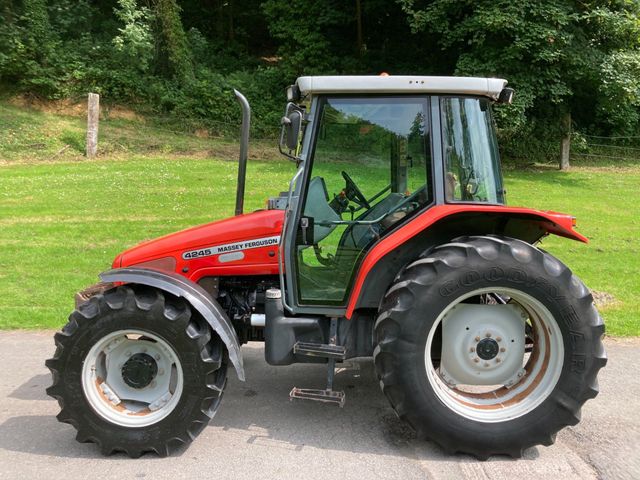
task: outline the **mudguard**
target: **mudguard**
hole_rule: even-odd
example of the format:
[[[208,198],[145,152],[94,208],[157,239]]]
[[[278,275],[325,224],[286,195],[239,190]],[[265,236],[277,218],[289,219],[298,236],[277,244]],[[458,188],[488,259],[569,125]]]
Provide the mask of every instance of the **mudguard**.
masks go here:
[[[356,274],[353,288],[350,295],[345,316],[351,318],[356,308],[363,306],[377,308],[380,300],[400,268],[427,248],[450,241],[456,237],[462,236],[495,234],[523,240],[533,244],[543,236],[553,234],[586,243],[588,239],[574,230],[574,217],[562,213],[496,205],[460,204],[446,204],[432,207],[378,241],[367,253]]]
[[[115,269],[104,272],[98,275],[103,282],[116,282],[140,284],[154,287],[185,299],[193,308],[199,312],[221,339],[227,348],[230,361],[233,365],[240,380],[245,381],[243,362],[238,339],[235,331],[227,315],[221,308],[202,287],[180,275],[173,273],[168,273],[150,269],[133,267]]]

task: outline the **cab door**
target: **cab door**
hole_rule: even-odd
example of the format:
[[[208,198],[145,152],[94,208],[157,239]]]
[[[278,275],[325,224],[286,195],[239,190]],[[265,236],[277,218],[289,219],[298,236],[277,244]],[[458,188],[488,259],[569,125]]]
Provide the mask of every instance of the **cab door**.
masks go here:
[[[433,202],[432,161],[429,96],[361,96],[357,97],[331,96],[316,99],[311,112],[311,137],[306,139],[303,174],[299,177],[294,211],[290,212],[285,239],[285,249],[287,304],[293,312],[313,311],[339,315],[344,311],[355,273],[366,253],[379,239]]]

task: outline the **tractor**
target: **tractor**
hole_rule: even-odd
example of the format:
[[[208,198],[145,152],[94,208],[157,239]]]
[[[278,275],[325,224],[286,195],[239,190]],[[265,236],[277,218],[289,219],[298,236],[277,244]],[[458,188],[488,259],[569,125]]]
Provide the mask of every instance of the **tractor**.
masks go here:
[[[579,423],[582,404],[598,394],[597,373],[607,362],[603,344],[604,325],[587,287],[562,262],[536,245],[549,234],[586,243],[588,239],[576,231],[576,218],[562,213],[507,206],[492,110],[494,104],[511,103],[514,92],[502,78],[383,76],[301,76],[289,89],[279,142],[280,151],[296,165],[287,191],[267,200],[264,209],[243,213],[251,107],[241,92],[234,92],[243,110],[235,216],[147,241],[118,255],[98,283],[78,293],[68,323],[55,336],[56,354],[46,362],[54,381],[46,392],[60,403],[59,421],[75,426],[78,442],[95,442],[105,455],[121,451],[134,458],[151,451],[164,456],[195,439],[219,409],[230,369],[245,382],[241,345],[262,341],[267,364],[321,363],[327,366],[326,384],[294,387],[288,397],[344,406],[345,394],[334,386],[336,364],[358,357],[372,357],[379,385],[395,413],[415,430],[418,437],[434,441],[447,452],[464,452],[483,460],[494,454],[520,457],[527,447],[552,444],[559,429]]]

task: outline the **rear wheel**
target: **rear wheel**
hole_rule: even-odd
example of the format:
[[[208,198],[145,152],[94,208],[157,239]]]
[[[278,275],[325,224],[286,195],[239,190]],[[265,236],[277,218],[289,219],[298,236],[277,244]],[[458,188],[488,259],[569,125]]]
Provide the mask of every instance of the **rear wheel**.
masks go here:
[[[226,367],[223,344],[216,335],[212,335],[206,321],[194,314],[183,300],[153,289],[129,286],[123,286],[93,297],[70,315],[69,322],[55,338],[57,347],[54,357],[46,362],[53,375],[53,384],[46,392],[58,400],[61,407],[58,419],[76,427],[78,441],[97,443],[105,455],[120,450],[132,457],[137,457],[148,450],[166,456],[172,447],[190,443],[207,424],[218,408],[226,380]]]
[[[431,438],[450,452],[461,451],[484,459],[493,454],[521,456],[523,449],[538,444],[551,445],[558,430],[579,421],[581,404],[598,393],[596,374],[607,361],[601,340],[605,328],[586,287],[567,267],[550,255],[524,242],[500,237],[470,237],[436,248],[403,270],[383,300],[375,328],[377,346],[373,355],[381,386],[399,416],[415,428],[420,436]]]

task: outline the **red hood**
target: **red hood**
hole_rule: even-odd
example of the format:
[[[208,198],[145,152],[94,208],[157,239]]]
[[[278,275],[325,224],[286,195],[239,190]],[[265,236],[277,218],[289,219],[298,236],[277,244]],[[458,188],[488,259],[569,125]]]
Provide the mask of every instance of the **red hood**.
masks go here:
[[[275,235],[279,235],[282,229],[284,210],[260,210],[252,213],[237,216],[187,229],[148,241],[126,250],[116,257],[113,263],[114,268],[129,266],[156,259],[167,257],[174,257],[180,262],[183,252],[216,245],[230,243]]]

